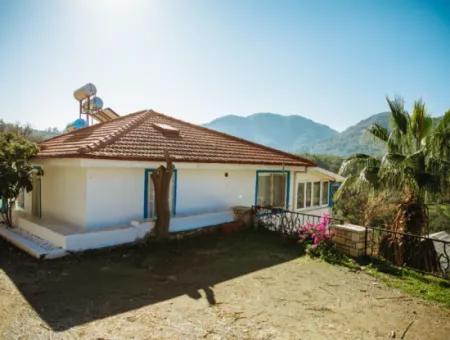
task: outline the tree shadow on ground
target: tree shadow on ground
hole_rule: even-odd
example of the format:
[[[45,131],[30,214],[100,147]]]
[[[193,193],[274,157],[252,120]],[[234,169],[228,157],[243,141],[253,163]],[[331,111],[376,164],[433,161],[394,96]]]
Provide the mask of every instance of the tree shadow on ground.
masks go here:
[[[55,331],[60,331],[95,320],[132,310],[183,295],[196,299],[202,298],[201,290],[210,305],[214,305],[216,301],[213,288],[216,284],[259,270],[289,261],[299,256],[299,249],[291,244],[281,242],[278,235],[248,230],[230,235],[216,234],[204,235],[188,239],[117,249],[97,251],[58,260],[39,262],[13,248],[2,241],[0,245],[0,268],[4,270],[28,302],[45,322]]]

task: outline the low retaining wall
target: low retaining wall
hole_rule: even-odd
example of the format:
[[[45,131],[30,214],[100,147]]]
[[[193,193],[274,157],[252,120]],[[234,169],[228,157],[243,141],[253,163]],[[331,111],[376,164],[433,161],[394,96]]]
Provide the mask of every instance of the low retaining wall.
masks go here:
[[[333,242],[335,243],[338,250],[345,254],[353,257],[357,257],[364,256],[366,251],[365,247],[366,243],[366,228],[361,226],[349,224],[345,224],[341,225],[335,225],[330,227],[334,234],[333,238]]]

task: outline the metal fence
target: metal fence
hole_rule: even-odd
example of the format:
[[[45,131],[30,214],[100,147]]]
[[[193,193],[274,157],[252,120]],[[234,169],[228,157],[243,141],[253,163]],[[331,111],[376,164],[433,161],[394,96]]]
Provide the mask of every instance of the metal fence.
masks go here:
[[[405,266],[419,271],[428,273],[446,278],[450,278],[450,242],[425,236],[416,235],[394,231],[388,229],[375,227],[366,227],[366,242],[365,247],[366,251],[366,255],[373,258],[387,260],[397,266]]]
[[[425,236],[416,235],[398,232],[383,228],[366,227],[365,240],[365,255],[370,258],[386,260],[397,266],[405,266],[423,272],[446,278],[450,278],[450,242]],[[321,216],[314,215],[278,208],[254,206],[252,208],[256,224],[263,227],[268,230],[278,232],[286,236],[297,236],[304,225],[309,223],[316,224],[320,223]],[[329,225],[331,226],[344,223],[341,219],[329,218]]]
[[[278,208],[263,207],[257,206],[252,207],[257,224],[271,231],[275,231],[287,236],[293,236],[299,232],[302,226],[304,226],[308,223],[316,224],[320,223],[321,216],[314,215]],[[342,221],[334,218],[329,218],[330,225],[342,223]]]

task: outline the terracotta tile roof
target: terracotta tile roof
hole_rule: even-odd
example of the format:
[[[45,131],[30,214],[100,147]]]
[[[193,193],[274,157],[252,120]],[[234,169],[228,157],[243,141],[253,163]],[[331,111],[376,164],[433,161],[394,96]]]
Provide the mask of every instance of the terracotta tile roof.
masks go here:
[[[37,158],[93,158],[106,159],[159,161],[164,160],[164,150],[167,150],[174,161],[191,162],[218,163],[292,165],[301,165],[314,166],[313,162],[291,154],[206,128],[179,120],[151,110],[147,110],[130,114],[105,123],[98,124],[48,139],[39,144],[40,150]],[[164,129],[165,125],[175,129]]]

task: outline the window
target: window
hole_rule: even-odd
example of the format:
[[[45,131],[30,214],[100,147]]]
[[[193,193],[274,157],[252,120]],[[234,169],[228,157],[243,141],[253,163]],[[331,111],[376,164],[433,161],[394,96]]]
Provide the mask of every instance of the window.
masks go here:
[[[329,189],[329,182],[322,182],[322,195],[321,204],[324,205],[328,205]]]
[[[155,192],[153,182],[151,178],[152,169],[147,169],[145,172],[145,186],[146,186],[145,190],[144,205],[145,203],[144,210],[144,218],[156,218],[155,211],[156,211],[155,204]],[[169,207],[172,215],[175,215],[176,207],[176,190],[177,170],[175,169],[172,175],[169,191]]]
[[[311,189],[312,183],[308,182],[307,184],[306,182],[306,202],[305,207],[311,207]]]
[[[283,208],[287,207],[287,196],[288,176],[288,172],[257,172],[256,204],[257,205],[267,207],[272,207]]]
[[[320,205],[320,201],[321,197],[320,198],[321,183],[319,182],[314,182],[313,185],[313,206],[317,206]]]
[[[299,209],[324,206],[328,205],[328,201],[329,181],[322,182],[318,181],[316,182],[301,182],[297,183],[297,191],[296,195],[297,199],[296,204],[296,208]]]
[[[298,183],[297,188],[297,209],[301,209],[304,208],[305,204],[305,183]]]
[[[24,209],[25,207],[25,189],[22,188],[20,191],[18,196],[16,200],[16,206],[21,209]]]

